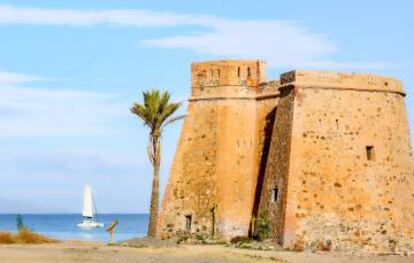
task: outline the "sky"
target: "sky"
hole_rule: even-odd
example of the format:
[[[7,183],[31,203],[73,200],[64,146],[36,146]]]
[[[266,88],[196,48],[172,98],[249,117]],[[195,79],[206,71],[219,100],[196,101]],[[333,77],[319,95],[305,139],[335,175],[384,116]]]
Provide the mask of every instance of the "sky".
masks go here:
[[[350,0],[346,1],[308,0],[279,1],[267,0],[246,1],[236,0],[219,0],[199,1],[189,0],[149,1],[127,0],[36,0],[0,0],[0,213],[81,213],[82,194],[85,183],[92,186],[99,211],[103,213],[148,213],[152,171],[146,153],[148,131],[129,110],[134,101],[140,101],[142,91],[154,88],[171,91],[174,101],[183,101],[183,106],[180,113],[184,113],[190,90],[190,63],[196,61],[231,58],[260,59],[268,62],[268,79],[277,79],[280,73],[293,69],[309,69],[372,73],[393,76],[403,81],[408,94],[406,99],[412,135],[414,128],[414,52],[413,16],[414,4],[413,0]],[[177,123],[167,128],[163,136],[161,189],[164,189],[175,150],[182,123]]]

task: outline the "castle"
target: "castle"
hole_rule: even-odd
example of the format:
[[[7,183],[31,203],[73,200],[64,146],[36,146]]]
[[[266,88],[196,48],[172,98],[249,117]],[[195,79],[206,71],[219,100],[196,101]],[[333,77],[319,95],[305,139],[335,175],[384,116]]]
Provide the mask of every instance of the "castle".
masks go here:
[[[158,223],[158,238],[173,238],[180,231],[203,233],[228,239],[237,236],[248,236],[254,226],[254,219],[266,214],[271,228],[270,237],[287,249],[301,249],[326,247],[337,250],[348,250],[352,249],[382,252],[414,251],[414,164],[402,83],[396,79],[368,74],[341,73],[297,70],[281,74],[280,80],[266,81],[265,63],[261,61],[226,60],[194,63],[191,68],[191,97],[164,196]]]

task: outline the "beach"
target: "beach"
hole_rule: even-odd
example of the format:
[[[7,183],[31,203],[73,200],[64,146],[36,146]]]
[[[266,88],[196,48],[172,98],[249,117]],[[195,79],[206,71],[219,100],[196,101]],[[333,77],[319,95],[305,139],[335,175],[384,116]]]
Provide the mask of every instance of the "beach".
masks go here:
[[[141,248],[117,246],[109,246],[102,243],[71,241],[55,244],[33,245],[0,245],[0,262],[5,263],[18,263],[22,262],[41,263],[50,263],[54,262],[71,263],[86,262],[90,263],[98,262],[102,263],[111,262],[143,262],[148,263],[152,262],[163,263],[216,263],[255,262],[314,263],[343,262],[368,263],[380,262],[403,263],[414,262],[414,256],[352,256],[333,253],[315,253],[299,252],[277,251],[264,251],[239,249],[221,246],[184,245],[168,247],[149,247]]]
[[[24,225],[35,232],[49,237],[61,240],[74,240],[98,242],[109,242],[109,234],[105,231],[106,227],[100,228],[83,229],[76,226],[78,223],[82,222],[82,214],[22,214]],[[115,241],[125,240],[137,237],[145,236],[147,232],[148,218],[148,214],[100,214],[98,219],[106,225],[104,226],[109,226],[113,220],[117,220],[121,223],[117,224],[116,233],[114,237]],[[17,214],[0,214],[0,230],[12,232],[17,231],[16,226]]]

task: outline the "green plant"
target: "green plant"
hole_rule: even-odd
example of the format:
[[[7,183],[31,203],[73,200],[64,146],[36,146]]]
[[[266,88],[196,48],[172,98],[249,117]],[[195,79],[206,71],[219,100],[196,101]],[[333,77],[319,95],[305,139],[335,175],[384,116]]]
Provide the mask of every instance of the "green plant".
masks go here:
[[[205,234],[201,233],[197,233],[195,236],[195,240],[199,243],[203,244],[207,244],[207,238],[208,238]]]
[[[173,117],[174,113],[177,111],[181,104],[179,103],[174,103],[170,102],[170,92],[161,92],[156,89],[143,92],[143,104],[135,102],[130,110],[134,114],[150,129],[148,146],[147,150],[150,161],[153,166],[153,178],[150,208],[150,216],[148,228],[148,237],[155,237],[159,203],[159,181],[161,157],[161,136],[164,127],[171,123],[183,118],[184,116]]]
[[[23,217],[19,214],[18,216],[17,214],[16,221],[16,225],[17,229],[19,232],[23,230],[24,228],[25,230],[25,227],[23,221]]]
[[[237,244],[237,247],[243,249],[256,249],[255,246],[255,244],[250,240],[246,242],[241,242]]]
[[[176,232],[176,243],[179,244],[187,242],[191,237],[191,233],[190,233],[187,231],[180,230]]]
[[[254,236],[258,241],[262,241],[268,238],[269,237],[270,229],[270,224],[269,220],[268,213],[269,212],[265,211],[256,219],[256,226]]]

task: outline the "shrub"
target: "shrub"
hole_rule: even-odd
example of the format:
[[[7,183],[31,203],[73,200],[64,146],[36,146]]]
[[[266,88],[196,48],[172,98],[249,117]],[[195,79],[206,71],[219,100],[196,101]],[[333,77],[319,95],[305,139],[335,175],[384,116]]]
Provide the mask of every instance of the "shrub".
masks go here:
[[[293,246],[291,250],[293,251],[300,252],[304,251],[305,247],[305,242],[303,236],[300,236],[296,241]]]
[[[20,231],[24,229],[25,229],[25,227],[23,221],[23,217],[19,214],[18,216],[17,214],[16,221],[16,226],[18,231]]]
[[[201,233],[197,233],[195,236],[195,240],[199,243],[203,244],[207,244],[207,242],[208,236],[205,234]]]
[[[8,232],[0,232],[0,244],[10,244],[14,243],[13,238],[12,240],[12,235]]]
[[[243,249],[255,249],[255,244],[249,240],[250,241],[244,242],[242,242],[238,243],[236,247]]]
[[[0,232],[0,244],[35,244],[50,243],[54,243],[58,242],[58,241],[33,232],[25,228],[22,228],[18,233],[14,234],[12,234],[8,232]]]
[[[230,243],[235,244],[242,242],[249,242],[250,240],[250,238],[246,236],[237,236],[233,237],[230,241]]]
[[[262,241],[268,238],[269,236],[270,228],[270,224],[268,215],[267,211],[264,211],[259,217],[256,222],[256,226],[254,236],[258,241]]]
[[[28,229],[22,228],[24,229],[20,230],[14,238],[15,239],[15,243],[30,244],[52,243],[58,242],[56,240],[52,239],[49,238],[39,234],[35,233]]]
[[[325,241],[322,247],[322,251],[331,251],[332,247],[332,241],[330,240],[326,240],[326,243]]]
[[[184,241],[184,243],[191,238],[191,233],[187,232],[189,231],[184,231],[180,230],[176,232],[176,243],[179,244],[183,243]]]

